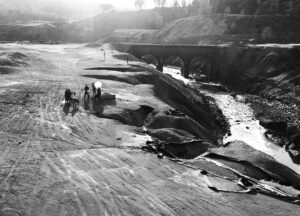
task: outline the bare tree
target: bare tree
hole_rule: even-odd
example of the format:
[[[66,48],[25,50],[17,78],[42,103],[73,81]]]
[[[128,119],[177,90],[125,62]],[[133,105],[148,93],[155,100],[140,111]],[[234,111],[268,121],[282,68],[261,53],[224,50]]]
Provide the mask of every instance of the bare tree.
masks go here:
[[[139,8],[141,10],[145,3],[145,0],[135,0],[135,7]]]
[[[179,2],[178,4],[178,0],[174,0],[173,5],[173,7],[180,7]]]
[[[165,6],[166,2],[166,0],[153,0],[156,6],[156,7],[160,7],[161,8]]]

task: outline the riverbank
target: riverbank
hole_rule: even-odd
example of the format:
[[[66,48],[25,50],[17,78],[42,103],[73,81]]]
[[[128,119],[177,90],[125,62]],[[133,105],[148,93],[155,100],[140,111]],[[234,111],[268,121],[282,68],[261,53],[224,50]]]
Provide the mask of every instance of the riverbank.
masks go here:
[[[299,188],[298,182],[300,170],[300,166],[294,163],[288,153],[283,148],[279,147],[273,142],[266,137],[266,130],[260,125],[259,120],[256,119],[255,112],[247,102],[247,97],[240,95],[229,93],[225,88],[220,85],[214,84],[197,82],[181,77],[176,69],[167,67],[163,70],[172,76],[176,79],[182,80],[185,84],[190,86],[200,93],[205,94],[212,98],[218,106],[228,121],[230,126],[228,134],[224,138],[223,145],[227,147],[212,149],[206,155],[209,159],[212,155],[213,159],[227,165],[232,168],[237,168],[244,174],[261,180],[272,179],[286,185],[292,185],[297,188]],[[265,173],[261,176],[256,174],[259,171]],[[276,166],[276,170],[272,169]],[[287,178],[286,176],[291,176]]]

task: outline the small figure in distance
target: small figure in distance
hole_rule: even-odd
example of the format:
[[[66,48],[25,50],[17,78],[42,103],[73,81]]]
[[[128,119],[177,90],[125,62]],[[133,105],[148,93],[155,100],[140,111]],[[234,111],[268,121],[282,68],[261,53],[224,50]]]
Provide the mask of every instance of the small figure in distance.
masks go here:
[[[87,96],[89,100],[89,88],[87,84],[84,89],[85,93],[84,94],[84,99],[85,101]]]
[[[70,89],[66,89],[65,94],[65,103],[68,104],[71,102],[71,90]]]
[[[100,102],[101,98],[101,88],[97,88],[97,93],[96,97]]]
[[[26,104],[30,98],[30,96],[27,92],[24,98],[24,103],[23,101],[24,105],[26,105]]]
[[[92,83],[92,87],[93,95],[94,98],[96,94],[96,90],[97,90],[94,83]]]

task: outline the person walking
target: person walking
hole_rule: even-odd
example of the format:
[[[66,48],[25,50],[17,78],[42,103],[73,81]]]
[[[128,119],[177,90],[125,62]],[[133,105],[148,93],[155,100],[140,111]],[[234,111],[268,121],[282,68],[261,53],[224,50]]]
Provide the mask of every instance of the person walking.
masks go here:
[[[101,88],[97,88],[97,94],[96,96],[100,102],[101,98]]]
[[[84,99],[85,101],[87,96],[89,100],[89,88],[87,84],[86,85],[84,89],[85,93],[84,94]]]
[[[66,89],[65,94],[65,100],[66,104],[70,103],[71,101],[71,90],[70,89]]]
[[[96,88],[94,83],[92,83],[92,84],[93,97],[95,97],[97,89]]]

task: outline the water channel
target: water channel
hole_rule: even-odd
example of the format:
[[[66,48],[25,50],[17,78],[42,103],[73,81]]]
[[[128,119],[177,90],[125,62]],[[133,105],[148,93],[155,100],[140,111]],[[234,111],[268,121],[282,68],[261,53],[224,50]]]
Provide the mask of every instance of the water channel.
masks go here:
[[[282,164],[286,165],[300,175],[300,165],[295,164],[290,157],[283,147],[278,146],[270,140],[266,138],[264,134],[266,130],[261,126],[260,127],[259,122],[255,117],[253,111],[250,106],[246,104],[243,95],[237,95],[234,99],[229,93],[223,92],[214,92],[206,90],[201,90],[202,93],[211,97],[214,98],[217,104],[222,111],[224,116],[228,119],[230,126],[231,133],[230,136],[224,136],[223,144],[231,141],[238,140],[242,141],[246,143],[252,147],[269,155]],[[198,83],[192,80],[184,78],[180,74],[180,69],[171,67],[164,67],[164,73],[168,74],[172,76],[177,79],[182,80],[185,84],[190,85],[197,87]]]

